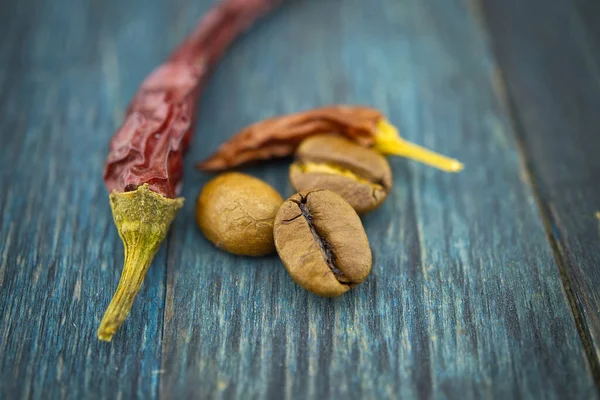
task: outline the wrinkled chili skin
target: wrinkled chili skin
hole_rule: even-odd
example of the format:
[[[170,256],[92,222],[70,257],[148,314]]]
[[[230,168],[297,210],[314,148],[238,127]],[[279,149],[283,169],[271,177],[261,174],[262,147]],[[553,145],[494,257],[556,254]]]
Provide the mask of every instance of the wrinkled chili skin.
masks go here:
[[[109,192],[121,192],[132,191],[147,183],[152,191],[173,199],[180,190],[183,167],[183,156],[189,146],[195,119],[197,100],[209,73],[230,43],[259,17],[278,4],[281,0],[224,0],[213,7],[199,23],[196,29],[173,53],[170,58],[151,73],[144,81],[129,106],[123,123],[111,140],[104,173],[104,180]]]
[[[256,161],[288,156],[293,154],[303,140],[314,135],[331,133],[345,136],[363,146],[368,147],[374,144],[377,131],[377,125],[384,117],[381,112],[371,107],[352,105],[333,105],[275,117],[260,121],[246,127],[223,144],[208,158],[196,164],[197,168],[204,171],[216,172],[225,170]]]

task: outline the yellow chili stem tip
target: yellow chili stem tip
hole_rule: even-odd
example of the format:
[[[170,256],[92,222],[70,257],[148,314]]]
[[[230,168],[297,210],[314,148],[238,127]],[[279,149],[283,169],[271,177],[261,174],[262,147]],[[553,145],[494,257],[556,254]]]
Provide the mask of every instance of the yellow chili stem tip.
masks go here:
[[[124,322],[141,287],[147,271],[177,212],[183,204],[183,198],[173,199],[167,198],[150,190],[146,184],[133,191],[129,192],[114,192],[110,195],[110,199],[113,217],[124,246],[125,259],[122,274],[116,291],[104,315],[97,333],[100,341],[111,341],[112,337]]]
[[[401,138],[396,128],[383,118],[377,125],[377,133],[375,139],[375,143],[373,148],[383,154],[400,156],[412,159],[447,172],[459,172],[464,168],[463,164],[457,160],[439,154],[420,146],[407,141]]]

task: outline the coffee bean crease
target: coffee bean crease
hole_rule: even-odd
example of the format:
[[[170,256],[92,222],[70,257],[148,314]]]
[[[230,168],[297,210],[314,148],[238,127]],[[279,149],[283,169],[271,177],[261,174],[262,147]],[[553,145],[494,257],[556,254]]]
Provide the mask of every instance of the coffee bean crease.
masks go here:
[[[353,284],[336,265],[336,256],[332,246],[324,236],[320,234],[313,221],[314,219],[307,204],[307,199],[310,194],[322,190],[317,190],[307,193],[305,197],[300,193],[301,201],[297,201],[293,200],[293,202],[297,204],[301,212],[298,218],[301,214],[304,217],[315,240],[319,246],[326,263],[339,282],[345,284]]]

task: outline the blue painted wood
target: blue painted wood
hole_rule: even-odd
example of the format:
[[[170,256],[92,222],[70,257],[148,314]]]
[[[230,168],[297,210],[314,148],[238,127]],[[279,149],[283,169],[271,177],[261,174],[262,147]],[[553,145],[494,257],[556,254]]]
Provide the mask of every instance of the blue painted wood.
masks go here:
[[[0,4],[0,310],[0,398],[198,398],[281,398],[397,398],[597,398],[586,358],[536,205],[508,118],[492,85],[495,67],[481,30],[460,0],[395,1],[325,0],[291,2],[237,44],[221,64],[199,107],[200,121],[193,149],[186,161],[185,206],[154,263],[127,322],[110,344],[96,342],[95,331],[119,278],[122,248],[112,223],[101,175],[109,138],[121,120],[123,110],[140,81],[184,35],[212,2],[184,0],[83,0],[79,2],[30,0]],[[366,103],[383,109],[411,140],[463,160],[468,169],[460,175],[449,175],[403,160],[393,160],[395,188],[386,204],[363,220],[376,257],[373,272],[367,282],[341,298],[329,300],[311,296],[293,283],[276,256],[258,259],[235,257],[216,250],[201,235],[193,222],[194,197],[209,177],[195,172],[192,165],[244,125],[263,117],[334,102]],[[287,161],[247,169],[288,195]]]
[[[600,3],[586,0],[570,1],[556,0],[550,8],[542,1],[521,2],[516,0],[504,2],[501,6],[493,1],[484,2],[499,61],[506,79],[509,97],[515,117],[522,128],[522,141],[539,194],[544,214],[548,221],[548,234],[556,243],[563,271],[580,324],[580,328],[588,349],[595,371],[596,379],[600,382],[600,275],[600,235],[598,213],[600,209],[600,153]],[[510,22],[511,30],[504,28]]]
[[[185,196],[193,200],[208,177],[193,172],[191,159],[200,160],[243,125],[271,115],[337,102],[364,103],[382,108],[411,140],[461,159],[467,166],[461,175],[449,175],[403,160],[393,160],[395,189],[383,207],[363,219],[376,257],[372,274],[366,282],[343,297],[331,300],[317,298],[296,286],[276,257],[255,259],[237,257],[218,251],[203,239],[193,220],[194,201],[188,201],[174,227],[169,245],[167,296],[160,393],[162,397],[271,398],[594,398],[596,394],[583,349],[535,203],[507,117],[493,88],[495,65],[474,18],[460,1],[344,1],[293,1],[230,51],[209,85],[201,105],[197,141],[187,161]],[[246,169],[271,183],[286,196],[293,193],[287,179],[287,161]],[[190,0],[185,6],[193,15],[204,6]]]
[[[120,122],[120,114],[141,78],[167,53],[166,39],[154,27],[163,23],[167,5],[159,2],[152,8],[144,8],[144,1],[73,2],[31,1],[2,5],[3,32],[0,50],[0,340],[0,398],[155,398],[159,382],[165,282],[166,251],[160,251],[119,340],[109,345],[96,340],[96,328],[118,282],[123,254],[122,247],[113,224],[102,174],[109,139]]]

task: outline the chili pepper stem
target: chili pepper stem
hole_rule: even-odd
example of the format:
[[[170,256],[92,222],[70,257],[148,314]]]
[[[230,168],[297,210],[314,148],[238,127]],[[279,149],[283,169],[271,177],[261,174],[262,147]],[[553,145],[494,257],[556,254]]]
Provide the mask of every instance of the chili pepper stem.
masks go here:
[[[397,129],[386,120],[383,119],[377,123],[377,131],[374,144],[373,149],[383,154],[400,156],[412,159],[447,172],[460,172],[463,168],[463,164],[456,160],[439,154],[407,141],[400,137]]]
[[[110,199],[114,220],[123,243],[125,256],[122,274],[116,291],[105,313],[98,330],[98,339],[105,341],[110,341],[113,335],[120,327],[126,318],[145,277],[147,271],[177,212],[183,204],[183,198],[171,199],[163,196],[150,190],[147,183],[130,192],[114,192],[110,195]]]

